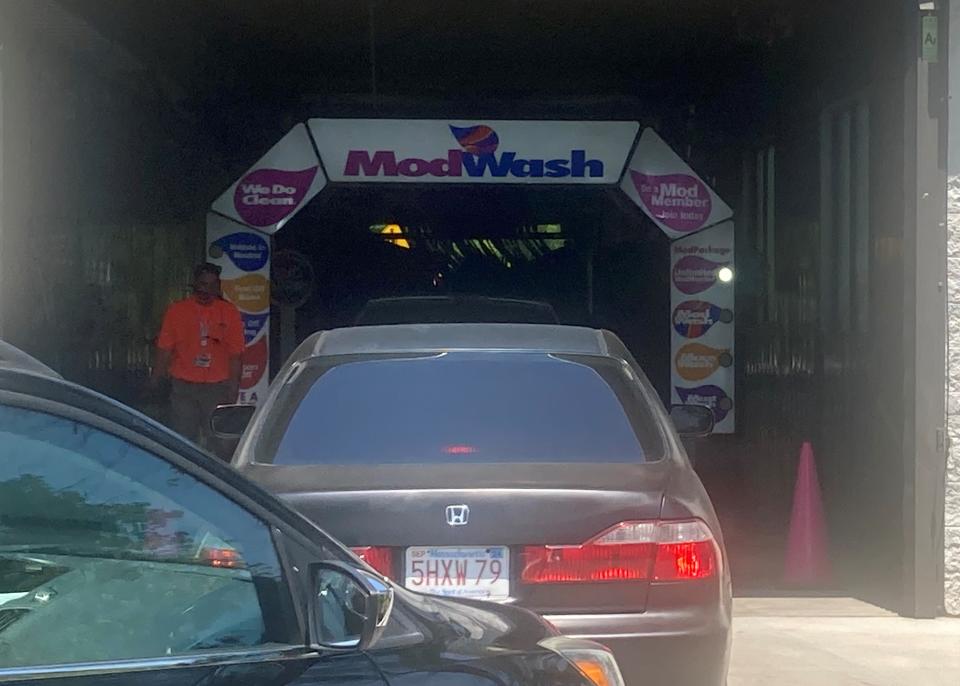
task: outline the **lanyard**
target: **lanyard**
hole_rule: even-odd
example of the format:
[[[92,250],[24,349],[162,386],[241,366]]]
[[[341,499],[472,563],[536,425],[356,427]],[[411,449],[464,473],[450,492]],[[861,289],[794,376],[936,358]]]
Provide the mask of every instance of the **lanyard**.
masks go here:
[[[210,335],[210,320],[209,315],[215,306],[214,304],[207,306],[202,305],[195,300],[193,302],[199,322],[199,330],[200,346],[205,348],[208,344]],[[220,341],[216,337],[214,341]]]

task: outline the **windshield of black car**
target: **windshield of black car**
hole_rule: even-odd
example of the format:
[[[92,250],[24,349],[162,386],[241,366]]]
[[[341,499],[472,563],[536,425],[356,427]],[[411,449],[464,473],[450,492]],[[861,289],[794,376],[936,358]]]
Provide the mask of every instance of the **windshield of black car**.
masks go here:
[[[324,464],[357,465],[428,463],[641,463],[659,459],[663,453],[662,438],[655,415],[639,390],[639,383],[624,363],[609,358],[520,352],[455,352],[423,356],[359,356],[315,362],[292,382],[265,422],[266,432],[258,446],[256,461],[284,465]]]

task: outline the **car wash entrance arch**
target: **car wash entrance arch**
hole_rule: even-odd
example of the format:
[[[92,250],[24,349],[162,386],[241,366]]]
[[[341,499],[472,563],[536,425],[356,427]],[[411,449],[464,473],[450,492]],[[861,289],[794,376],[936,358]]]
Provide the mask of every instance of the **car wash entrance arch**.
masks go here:
[[[670,316],[644,325],[660,328],[670,347],[670,369],[660,390],[674,402],[708,405],[714,410],[717,434],[734,432],[734,366],[733,227],[731,208],[651,129],[630,121],[472,121],[360,119],[313,119],[295,126],[212,204],[207,223],[208,257],[223,267],[224,294],[243,312],[247,339],[241,401],[255,403],[266,387],[269,375],[271,239],[319,194],[347,197],[347,205],[366,206],[373,197],[399,193],[415,205],[430,205],[435,212],[451,197],[456,207],[446,209],[463,227],[471,224],[467,217],[483,216],[485,242],[498,220],[497,206],[518,204],[507,196],[548,197],[553,205],[589,204],[591,194],[616,196],[614,202],[645,214],[669,240]],[[524,240],[552,247],[569,239],[558,224],[538,225],[535,213],[517,217],[518,222],[531,224],[533,231]],[[395,244],[415,240],[397,224]],[[591,291],[593,276],[590,272],[585,290]],[[481,189],[471,197],[463,187]],[[512,267],[509,255],[502,255],[505,264]]]

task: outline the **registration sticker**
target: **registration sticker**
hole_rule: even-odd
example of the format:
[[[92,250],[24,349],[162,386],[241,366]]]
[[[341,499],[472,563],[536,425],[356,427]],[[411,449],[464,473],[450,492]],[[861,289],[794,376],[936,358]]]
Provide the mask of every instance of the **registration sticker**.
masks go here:
[[[509,548],[505,546],[463,547],[424,547],[408,547],[405,562],[405,586],[411,590],[437,595],[492,600],[501,600],[509,597],[510,588],[509,575]]]

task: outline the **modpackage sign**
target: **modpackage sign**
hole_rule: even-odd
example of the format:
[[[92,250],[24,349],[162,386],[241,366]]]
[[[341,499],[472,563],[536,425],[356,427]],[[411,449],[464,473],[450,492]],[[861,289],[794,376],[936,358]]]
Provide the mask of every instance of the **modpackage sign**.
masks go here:
[[[735,380],[734,319],[734,223],[727,221],[671,243],[671,394],[673,403],[702,405],[713,411],[715,424],[714,433],[733,433],[735,428],[734,384]]]

